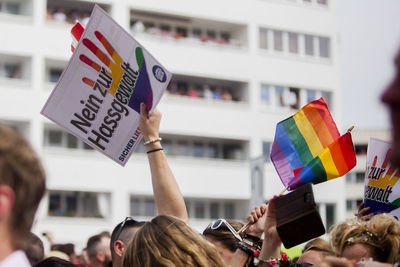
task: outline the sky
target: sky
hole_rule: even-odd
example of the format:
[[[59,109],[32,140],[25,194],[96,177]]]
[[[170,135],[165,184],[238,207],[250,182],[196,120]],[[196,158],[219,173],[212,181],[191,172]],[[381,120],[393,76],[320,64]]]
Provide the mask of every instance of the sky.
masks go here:
[[[342,113],[343,125],[354,125],[359,129],[385,129],[390,126],[386,108],[380,101],[380,95],[391,80],[394,74],[394,58],[400,47],[400,0],[336,0],[339,60],[340,64],[340,79],[342,91]]]

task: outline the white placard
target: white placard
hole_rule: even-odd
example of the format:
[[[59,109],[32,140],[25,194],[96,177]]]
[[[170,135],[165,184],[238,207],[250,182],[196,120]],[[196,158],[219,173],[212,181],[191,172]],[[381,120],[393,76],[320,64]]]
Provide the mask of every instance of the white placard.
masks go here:
[[[159,102],[172,76],[157,60],[103,10],[99,6],[95,5],[88,24],[69,63],[41,112],[45,116],[92,147],[124,166],[141,138],[141,133],[138,127],[140,108],[140,103],[144,101],[150,114]]]

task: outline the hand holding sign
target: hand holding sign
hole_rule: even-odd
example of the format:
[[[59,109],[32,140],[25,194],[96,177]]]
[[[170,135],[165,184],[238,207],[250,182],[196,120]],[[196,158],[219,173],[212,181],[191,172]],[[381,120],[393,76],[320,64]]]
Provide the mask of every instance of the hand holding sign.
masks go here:
[[[138,64],[138,71],[134,71],[129,64],[124,62],[119,55],[108,41],[99,31],[95,31],[95,35],[105,48],[111,57],[111,59],[88,38],[83,39],[83,43],[111,72],[108,71],[82,53],[80,56],[80,60],[88,65],[99,73],[97,83],[86,77],[82,78],[83,82],[93,88],[96,88],[105,94],[107,92],[118,98],[123,102],[140,114],[140,103],[145,102],[148,113],[151,109],[153,104],[153,94],[147,72],[141,70],[146,70],[146,66],[142,49],[138,46],[135,51],[137,64]]]

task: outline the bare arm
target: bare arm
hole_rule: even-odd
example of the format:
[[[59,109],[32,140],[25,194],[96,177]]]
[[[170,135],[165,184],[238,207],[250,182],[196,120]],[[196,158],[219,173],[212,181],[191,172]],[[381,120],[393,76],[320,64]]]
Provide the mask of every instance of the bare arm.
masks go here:
[[[278,259],[280,258],[281,241],[276,228],[275,204],[275,199],[278,197],[276,196],[270,200],[268,206],[266,218],[265,222],[264,235],[264,239],[260,255],[260,259],[267,260],[271,258]],[[260,261],[261,265],[259,266],[272,266],[274,265]]]
[[[173,215],[183,220],[188,224],[188,216],[184,200],[174,176],[168,164],[167,160],[163,151],[161,150],[153,152],[147,154],[151,172],[154,197],[157,208],[160,215]],[[154,140],[159,137],[159,127],[161,118],[161,114],[156,108],[150,116],[147,113],[146,107],[144,103],[141,103],[140,108],[140,117],[139,126],[143,135],[144,141]],[[146,150],[149,151],[162,148],[161,142],[154,142],[146,146]]]

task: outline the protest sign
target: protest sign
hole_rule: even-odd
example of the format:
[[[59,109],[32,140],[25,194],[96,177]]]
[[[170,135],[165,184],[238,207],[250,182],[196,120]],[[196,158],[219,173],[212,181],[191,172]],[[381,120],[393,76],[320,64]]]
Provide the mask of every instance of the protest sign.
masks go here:
[[[94,8],[88,24],[65,70],[42,110],[42,114],[85,142],[92,147],[124,166],[141,138],[141,132],[138,126],[140,115],[140,103],[144,102],[150,114],[159,102],[171,78],[171,74],[144,48],[127,32],[119,25],[104,11],[97,4]]]
[[[369,142],[368,148],[366,169],[365,178],[364,205],[366,207],[370,207],[370,212],[375,213],[390,213],[398,219],[400,218],[400,169],[395,167],[390,163],[389,158],[391,152],[390,143],[377,139],[371,138]]]

